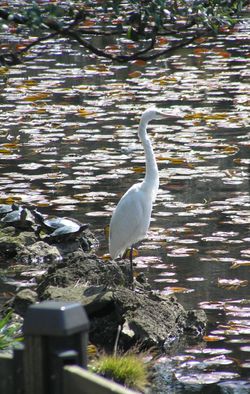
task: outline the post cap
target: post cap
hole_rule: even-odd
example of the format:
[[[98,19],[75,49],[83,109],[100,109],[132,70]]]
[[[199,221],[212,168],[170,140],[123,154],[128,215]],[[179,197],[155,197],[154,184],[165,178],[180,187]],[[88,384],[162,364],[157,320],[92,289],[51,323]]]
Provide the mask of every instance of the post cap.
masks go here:
[[[23,331],[25,335],[34,335],[57,336],[67,336],[78,333],[88,332],[89,328],[89,321],[84,308],[80,303],[73,302],[49,301],[45,301],[40,303],[29,306],[24,320]]]

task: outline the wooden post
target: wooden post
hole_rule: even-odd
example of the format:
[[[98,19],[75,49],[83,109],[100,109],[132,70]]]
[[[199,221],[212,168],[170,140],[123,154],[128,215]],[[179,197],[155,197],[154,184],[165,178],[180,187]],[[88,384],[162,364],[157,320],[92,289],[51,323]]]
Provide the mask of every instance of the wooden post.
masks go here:
[[[34,393],[39,394],[45,394],[48,390],[48,383],[49,385],[48,376],[49,372],[46,365],[46,339],[42,337],[29,335],[25,337],[25,347],[23,364],[24,370],[24,380],[25,394],[30,394]],[[47,379],[45,378],[47,374]]]
[[[0,358],[0,393],[7,394],[13,394],[15,393],[14,386],[13,371],[13,357],[8,353],[1,353]]]
[[[86,368],[87,364],[87,346],[89,323],[86,313],[81,304],[74,303],[46,301],[39,304],[35,304],[29,307],[24,321],[24,325],[23,329],[25,337],[24,364],[24,390],[25,394],[61,394],[62,388],[62,370],[65,365],[78,365]]]

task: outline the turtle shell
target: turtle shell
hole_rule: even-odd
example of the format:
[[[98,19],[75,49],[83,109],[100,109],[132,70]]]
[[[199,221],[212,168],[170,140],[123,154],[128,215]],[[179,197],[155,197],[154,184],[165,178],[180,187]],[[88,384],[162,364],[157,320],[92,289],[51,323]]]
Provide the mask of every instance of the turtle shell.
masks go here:
[[[72,241],[74,240],[80,235],[82,231],[86,230],[88,228],[88,224],[82,224],[80,225],[76,223],[72,222],[70,223],[72,224],[63,226],[57,228],[49,235],[48,239],[56,241],[60,241],[64,240],[67,241]]]
[[[18,207],[18,209],[14,210],[12,210],[5,215],[1,220],[3,223],[8,224],[13,224],[21,219],[21,213],[23,209],[22,207]]]
[[[15,204],[1,204],[0,207],[0,216],[6,215],[7,214],[15,210],[18,210],[19,208],[20,207]]]
[[[52,230],[54,229],[58,229],[64,227],[68,228],[69,230],[69,232],[74,232],[78,230],[80,226],[80,224],[70,219],[66,218],[51,218],[53,219],[48,219],[44,220],[43,224],[48,228]],[[65,230],[66,232],[66,229]]]
[[[12,211],[12,205],[6,204],[1,204],[0,207],[0,215],[5,214],[6,214]]]
[[[8,225],[13,226],[17,228],[21,228],[25,229],[31,227],[33,223],[34,225],[34,220],[32,214],[27,208],[19,207],[18,208],[6,214],[1,220],[5,225]]]

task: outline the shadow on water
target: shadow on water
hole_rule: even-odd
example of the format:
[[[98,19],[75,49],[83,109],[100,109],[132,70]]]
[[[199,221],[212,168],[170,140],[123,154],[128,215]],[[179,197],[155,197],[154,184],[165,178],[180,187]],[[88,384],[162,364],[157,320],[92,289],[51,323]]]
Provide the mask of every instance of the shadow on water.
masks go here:
[[[159,166],[161,182],[148,239],[140,245],[137,269],[146,273],[152,286],[163,294],[175,294],[187,308],[202,308],[206,310],[210,323],[204,343],[186,348],[177,355],[159,359],[159,374],[163,392],[195,392],[202,387],[202,393],[249,393],[250,312],[249,291],[250,240],[249,155],[249,86],[247,82],[249,51],[246,41],[249,36],[249,19],[246,18],[232,33],[201,44],[201,51],[192,45],[168,59],[160,59],[145,66],[133,64],[127,66],[112,64],[104,60],[82,57],[62,40],[45,51],[42,57],[8,70],[1,81],[0,134],[1,201],[17,201],[39,207],[40,212],[72,217],[89,222],[100,241],[99,256],[107,252],[107,242],[104,238],[103,229],[110,219],[111,212],[123,192],[144,174],[144,155],[135,133],[140,113],[149,104],[155,103],[162,108],[178,109],[181,113],[180,119],[174,123],[161,121],[150,125],[149,129]],[[169,386],[174,370],[178,379]],[[11,290],[2,285],[1,293]]]

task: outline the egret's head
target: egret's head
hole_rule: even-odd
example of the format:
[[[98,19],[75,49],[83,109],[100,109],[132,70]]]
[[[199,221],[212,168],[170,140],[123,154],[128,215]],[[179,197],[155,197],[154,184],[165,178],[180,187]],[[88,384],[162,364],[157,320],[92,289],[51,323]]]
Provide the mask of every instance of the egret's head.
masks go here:
[[[173,116],[170,114],[165,113],[156,107],[155,106],[151,106],[144,111],[141,117],[141,121],[144,123],[148,123],[150,121],[156,119],[154,120],[165,118],[170,118]]]

